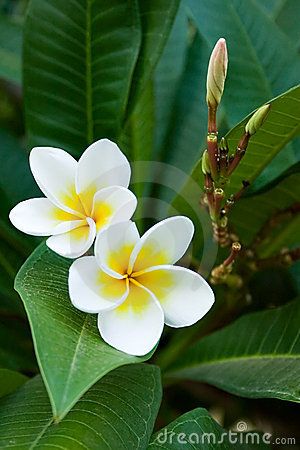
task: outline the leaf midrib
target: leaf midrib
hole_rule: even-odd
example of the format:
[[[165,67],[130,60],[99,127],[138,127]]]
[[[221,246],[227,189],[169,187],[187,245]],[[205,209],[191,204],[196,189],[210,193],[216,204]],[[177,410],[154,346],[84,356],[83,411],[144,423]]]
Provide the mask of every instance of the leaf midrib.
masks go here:
[[[86,327],[86,323],[88,319],[88,314],[86,314],[86,316],[82,325],[82,327],[76,346],[71,362],[70,366],[70,370],[69,370],[67,379],[64,386],[64,391],[60,404],[64,405],[66,399],[69,386],[70,380],[72,377],[76,360],[77,358],[78,351],[80,347],[84,332]],[[65,409],[64,411],[60,413],[60,416],[63,417],[65,413]]]
[[[43,428],[41,432],[38,435],[29,448],[29,450],[30,450],[34,449],[39,442],[40,440],[44,435],[48,429],[53,423],[53,418],[51,418]]]

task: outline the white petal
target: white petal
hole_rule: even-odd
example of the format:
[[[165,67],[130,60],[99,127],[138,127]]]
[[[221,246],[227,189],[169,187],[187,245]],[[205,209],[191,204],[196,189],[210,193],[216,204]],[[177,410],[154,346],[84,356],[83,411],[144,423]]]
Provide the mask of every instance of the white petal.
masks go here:
[[[117,349],[129,354],[139,356],[144,355],[151,351],[158,341],[163,330],[164,317],[163,312],[158,302],[147,290],[130,283],[129,294],[126,300],[114,310],[100,313],[98,317],[98,327],[103,340]]]
[[[53,236],[47,239],[46,243],[49,248],[60,255],[69,258],[76,258],[82,256],[92,245],[95,238],[96,232],[96,228],[95,223],[91,218],[86,218],[87,224],[84,226],[77,228],[65,233]]]
[[[53,235],[57,235],[62,234],[80,227],[87,226],[87,219],[79,219],[81,220],[76,220],[60,222],[54,229],[51,234]]]
[[[10,212],[9,217],[12,223],[16,228],[25,233],[36,236],[48,236],[54,233],[56,228],[63,226],[69,226],[70,221],[75,221],[76,216],[70,214],[57,208],[52,202],[46,198],[34,198],[22,202],[15,206]]]
[[[139,239],[139,234],[136,225],[130,221],[113,224],[111,225],[99,233],[97,236],[95,244],[95,253],[98,263],[105,272],[116,278],[122,278],[123,275],[127,273],[129,259],[133,248]]]
[[[69,154],[62,149],[50,147],[34,147],[30,154],[30,166],[34,177],[38,185],[44,194],[58,207],[71,213],[80,214],[83,218],[85,214],[75,189],[75,181],[77,166],[76,160]]]
[[[128,294],[128,283],[125,279],[119,280],[111,277],[101,270],[98,265],[94,256],[86,256],[78,259],[72,263],[69,272],[69,293],[72,304],[78,309],[84,312],[91,313],[99,313],[100,311],[113,309],[125,300]]]
[[[165,323],[170,326],[175,327],[182,327],[192,325],[202,318],[211,308],[214,302],[214,293],[206,281],[197,273],[185,268],[177,266],[159,266],[148,270],[136,278],[136,280],[151,291],[156,297],[161,305],[165,315]]]
[[[137,200],[134,194],[129,190],[120,186],[112,186],[107,188],[102,189],[95,194],[93,201],[92,217],[96,223],[97,231],[109,224],[115,223],[123,221],[128,221],[133,215],[137,205]]]
[[[136,245],[131,255],[129,265],[130,269],[133,268],[133,272],[137,272],[153,266],[165,264],[172,264],[178,261],[185,253],[191,241],[194,231],[194,227],[192,222],[189,218],[182,216],[177,216],[163,220],[152,227],[144,234]]]
[[[78,163],[78,167],[76,181],[76,190],[85,206],[87,210],[91,210],[94,194],[98,191],[106,187],[118,185],[119,186],[128,187],[131,173],[129,162],[125,156],[121,151],[116,144],[107,139],[101,139],[90,145],[82,155]]]

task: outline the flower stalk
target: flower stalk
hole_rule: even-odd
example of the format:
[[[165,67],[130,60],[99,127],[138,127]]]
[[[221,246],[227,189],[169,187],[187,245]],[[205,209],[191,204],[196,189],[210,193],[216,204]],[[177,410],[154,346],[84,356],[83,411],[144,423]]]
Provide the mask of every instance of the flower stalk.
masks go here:
[[[237,276],[233,277],[230,275],[232,271],[233,265],[237,257],[241,250],[241,244],[238,242],[234,242],[232,245],[230,254],[223,263],[213,269],[211,275],[211,279],[210,281],[214,284],[218,284],[227,283],[227,279],[230,283],[232,285],[233,280],[235,280],[234,287],[240,287],[241,283],[241,279]]]

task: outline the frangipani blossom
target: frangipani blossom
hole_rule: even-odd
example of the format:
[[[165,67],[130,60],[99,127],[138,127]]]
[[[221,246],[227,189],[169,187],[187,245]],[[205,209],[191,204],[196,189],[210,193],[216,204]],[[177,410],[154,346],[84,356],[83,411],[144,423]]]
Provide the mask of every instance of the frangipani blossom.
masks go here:
[[[208,312],[214,303],[214,294],[207,282],[198,274],[183,267],[173,266],[185,253],[192,239],[194,228],[189,218],[178,216],[161,221],[140,237],[136,225],[130,221],[113,224],[98,234],[95,245],[95,256],[82,257],[72,264],[69,274],[69,292],[72,303],[79,310],[90,313],[98,313],[98,328],[103,339],[112,346],[126,353],[138,356],[148,353],[156,344],[162,334],[164,323],[172,327],[182,327],[194,324]]]
[[[131,173],[129,162],[120,150],[117,145],[107,139],[102,139],[90,145],[82,155],[78,162],[69,154],[62,149],[49,147],[37,147],[32,149],[29,160],[32,173],[39,187],[46,197],[30,199],[22,202],[12,209],[9,217],[14,226],[25,233],[37,236],[50,236],[46,242],[49,248],[61,255],[70,258],[76,258],[82,255],[90,248],[93,243],[97,232],[109,224],[130,219],[136,209],[137,201],[133,193],[127,189]]]

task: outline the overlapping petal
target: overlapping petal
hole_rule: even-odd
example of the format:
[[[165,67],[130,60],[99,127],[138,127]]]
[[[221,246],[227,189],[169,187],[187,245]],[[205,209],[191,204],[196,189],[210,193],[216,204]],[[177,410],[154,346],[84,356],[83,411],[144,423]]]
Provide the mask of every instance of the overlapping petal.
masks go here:
[[[34,198],[21,202],[12,209],[9,215],[9,217],[12,223],[16,228],[25,233],[36,236],[48,236],[54,233],[56,228],[62,224],[65,226],[70,221],[74,221],[78,220],[78,217],[72,214],[66,212],[58,208],[47,198]]]
[[[62,149],[50,147],[36,147],[31,150],[29,161],[32,173],[38,185],[47,198],[58,207],[70,213],[78,215],[79,213],[84,219],[85,212],[79,198],[76,194],[75,185],[75,180],[78,162],[69,154]]]
[[[95,142],[88,147],[79,160],[76,178],[76,189],[86,210],[91,210],[94,196],[97,191],[106,187],[115,185],[122,186],[127,188],[129,184],[131,172],[130,166],[128,160],[115,143],[107,139],[102,139]]]
[[[177,266],[158,266],[148,270],[136,278],[137,281],[147,288],[153,293],[160,303],[164,312],[166,324],[173,327],[180,327],[189,326],[195,323],[203,317],[211,308],[214,302],[214,293],[206,281],[198,274],[188,269]]]
[[[78,309],[84,312],[91,313],[98,313],[101,311],[113,309],[125,300],[128,294],[128,283],[125,279],[119,280],[111,277],[101,270],[98,265],[94,256],[88,256],[77,259],[71,266],[69,273],[69,293],[72,304]]]
[[[91,216],[96,223],[97,231],[109,224],[124,221],[128,221],[133,215],[137,205],[137,200],[134,194],[129,190],[120,186],[111,186],[100,190],[94,195],[92,212]]]
[[[60,255],[69,258],[76,258],[82,256],[92,245],[96,235],[96,227],[95,223],[92,219],[88,218],[86,220],[86,224],[77,228],[73,229],[68,232],[52,236],[47,239],[46,243],[49,248]]]
[[[105,272],[113,277],[121,278],[126,274],[131,253],[134,247],[139,240],[139,234],[135,223],[130,221],[126,221],[111,225],[107,228],[98,234],[95,244],[95,255],[100,266]]]
[[[151,351],[158,341],[162,333],[164,321],[164,314],[158,302],[148,291],[143,288],[130,283],[129,294],[126,300],[114,310],[101,312],[98,317],[98,327],[101,335],[105,342],[122,351],[129,354],[139,356],[144,355]]]
[[[189,218],[182,216],[177,216],[163,220],[152,227],[143,235],[134,248],[130,257],[129,267],[129,271],[138,272],[153,266],[165,264],[172,264],[178,261],[185,253],[191,241],[194,231],[194,227],[192,222]]]

